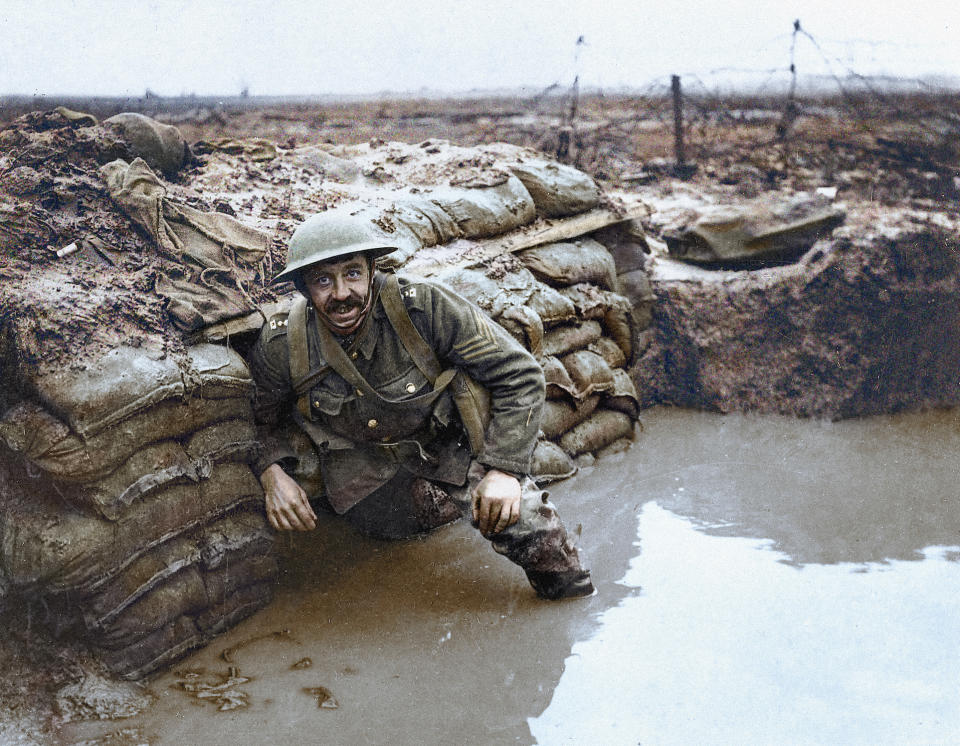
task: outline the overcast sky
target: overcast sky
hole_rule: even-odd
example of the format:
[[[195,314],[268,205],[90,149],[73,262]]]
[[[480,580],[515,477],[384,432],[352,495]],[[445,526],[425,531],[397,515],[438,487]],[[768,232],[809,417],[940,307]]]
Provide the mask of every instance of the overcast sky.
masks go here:
[[[159,94],[236,94],[246,85],[252,94],[365,93],[430,89],[446,91],[525,86],[538,90],[556,82],[567,87],[578,72],[584,86],[645,88],[666,83],[673,72],[710,85],[719,80],[773,75],[785,80],[795,17],[820,47],[806,37],[797,38],[796,63],[799,74],[887,74],[910,77],[928,74],[960,75],[960,4],[955,0],[813,0],[771,3],[743,0],[717,2],[514,0],[426,0],[422,2],[261,0],[0,0],[0,94],[61,94],[142,95],[147,88]]]

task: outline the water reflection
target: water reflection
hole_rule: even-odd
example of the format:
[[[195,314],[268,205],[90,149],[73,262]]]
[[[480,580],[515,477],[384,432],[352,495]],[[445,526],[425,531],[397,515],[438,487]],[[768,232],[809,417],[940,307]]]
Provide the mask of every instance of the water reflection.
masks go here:
[[[640,514],[639,533],[643,549],[621,582],[643,591],[603,614],[601,630],[590,640],[575,644],[549,708],[531,723],[531,730],[540,744],[808,744],[951,743],[960,731],[957,691],[960,687],[960,566],[944,557],[957,548],[930,547],[921,553],[922,562],[895,561],[884,563],[792,566],[765,540],[712,536],[655,503],[647,503]]]
[[[960,544],[960,486],[956,477],[960,449],[960,411],[945,411],[829,423],[768,416],[716,415],[665,409],[648,412],[643,440],[621,465],[621,477],[636,485],[634,498],[638,503],[655,496],[662,506],[711,526],[711,534],[770,538],[788,561],[799,563],[875,562],[890,559],[917,559],[916,553],[926,546]]]
[[[540,744],[951,743],[960,731],[960,578],[956,454],[960,453],[960,421],[956,412],[938,412],[826,424],[773,417],[719,416],[673,410],[649,411],[641,444],[618,461],[616,486],[608,484],[611,463],[579,478],[579,490],[612,492],[636,509],[640,550],[620,582],[633,593],[603,615],[595,637],[575,644],[549,707],[529,725]]]

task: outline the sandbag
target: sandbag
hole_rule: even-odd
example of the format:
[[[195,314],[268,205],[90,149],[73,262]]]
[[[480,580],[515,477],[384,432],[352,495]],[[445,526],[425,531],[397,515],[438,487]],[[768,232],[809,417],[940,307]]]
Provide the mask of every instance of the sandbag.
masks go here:
[[[569,397],[576,397],[578,393],[577,389],[567,370],[559,359],[552,356],[544,357],[541,362],[546,383],[546,398],[551,399],[563,399]]]
[[[641,268],[618,274],[617,279],[619,291],[628,301],[633,306],[644,304],[650,304],[654,302],[656,297],[653,291],[647,271]]]
[[[0,509],[0,566],[4,567],[13,586],[27,590],[37,589],[51,593],[71,591],[93,591],[152,548],[227,514],[244,505],[260,505],[263,499],[261,485],[246,464],[227,463],[217,466],[211,479],[199,484],[172,485],[137,502],[116,522],[83,514],[65,504],[52,489],[42,490],[38,479],[37,492],[9,496]]]
[[[411,230],[420,240],[424,247],[430,247],[440,244],[445,244],[463,236],[462,231],[454,220],[436,204],[428,200],[414,195],[396,198],[381,209],[385,219],[391,219],[401,223]]]
[[[452,218],[467,239],[493,236],[510,231],[533,221],[537,215],[533,200],[521,181],[516,177],[511,175],[498,185],[479,188],[459,187],[447,187],[425,190],[426,196]]]
[[[538,315],[545,327],[556,325],[568,321],[577,317],[576,309],[573,302],[564,296],[555,289],[543,283],[536,283],[534,291],[529,300],[529,308]]]
[[[580,283],[568,287],[560,288],[558,292],[573,303],[578,319],[603,319],[611,309],[630,310],[630,305],[626,298],[616,293],[602,289],[595,285],[587,283]]]
[[[589,417],[599,404],[600,395],[593,395],[575,404],[558,400],[545,400],[541,422],[541,430],[546,438],[551,439],[558,438],[579,423]]]
[[[54,413],[66,420],[78,435],[87,439],[110,426],[165,399],[194,395],[207,399],[248,396],[253,382],[242,356],[226,346],[206,343],[186,348],[186,360],[179,362],[169,355],[156,359],[146,355],[140,349],[123,346],[114,349],[79,372],[63,369],[38,376],[33,383],[43,403]]]
[[[536,444],[532,458],[531,473],[538,485],[561,480],[569,477],[576,473],[577,467],[573,461],[563,450],[559,445],[548,440],[539,440]]]
[[[241,558],[233,565],[206,570],[197,565],[189,565],[166,579],[103,625],[94,625],[87,630],[94,638],[98,647],[112,649],[128,647],[181,615],[195,616],[214,606],[223,603],[241,588],[255,584],[275,581],[278,574],[277,558],[271,554],[257,557]]]
[[[107,476],[91,484],[64,491],[74,503],[87,508],[110,520],[117,520],[137,500],[172,483],[198,482],[201,477],[196,465],[187,455],[180,444],[175,441],[169,440],[151,444],[136,452],[117,469]]]
[[[544,331],[543,321],[537,313],[527,306],[513,306],[506,308],[495,320],[505,329],[524,347],[533,354],[538,360],[542,354]]]
[[[617,343],[608,337],[601,337],[594,342],[588,345],[587,349],[601,356],[607,363],[611,369],[621,368],[625,366],[627,361],[625,355]]]
[[[575,388],[575,397],[580,399],[595,393],[603,393],[611,390],[613,386],[613,371],[601,356],[588,350],[578,350],[563,357],[561,361],[568,372]]]
[[[633,362],[634,346],[634,333],[633,319],[629,311],[619,308],[612,308],[607,311],[602,321],[603,328],[607,336],[613,339],[622,350],[628,362]]]
[[[543,159],[526,158],[520,163],[510,163],[506,165],[523,184],[529,192],[539,214],[548,217],[562,217],[590,210],[598,205],[600,196],[599,187],[589,175],[571,166]]]
[[[152,169],[160,171],[169,179],[174,178],[187,161],[190,151],[185,139],[176,127],[159,122],[139,113],[128,112],[115,115],[103,120],[103,125],[117,132],[127,144],[130,158],[142,158]]]
[[[223,565],[234,566],[242,559],[271,555],[273,551],[273,534],[260,510],[241,510],[184,535],[172,539],[150,549],[84,600],[83,615],[88,628],[103,627],[132,604],[163,582],[185,568],[196,565],[205,571],[215,569]]]
[[[8,447],[57,480],[75,483],[90,483],[107,476],[119,467],[138,450],[154,442],[183,437],[208,425],[225,420],[253,420],[250,401],[246,398],[202,399],[192,397],[183,401],[168,399],[147,410],[132,416],[85,440],[73,433],[69,426],[35,403],[22,401],[0,417],[0,437]]]
[[[574,350],[585,348],[602,337],[602,330],[600,324],[592,319],[581,324],[574,326],[563,326],[552,329],[544,334],[543,351],[544,356],[562,356]]]
[[[555,286],[567,286],[579,283],[590,283],[598,285],[607,290],[613,290],[616,286],[616,270],[613,259],[606,247],[591,238],[583,238],[572,242],[562,242],[547,244],[517,252],[516,256],[529,268],[538,279]]]
[[[567,432],[560,439],[560,446],[572,457],[584,453],[593,452],[601,449],[619,439],[630,436],[633,431],[633,420],[625,413],[603,409],[599,409]]]
[[[622,412],[634,419],[638,419],[641,408],[637,391],[634,383],[627,371],[623,369],[614,369],[612,387],[608,390],[603,402],[604,408]]]
[[[235,419],[218,422],[205,427],[193,433],[186,442],[185,451],[192,459],[209,458],[214,464],[226,461],[250,461],[253,454],[257,449],[256,428],[251,420]]]
[[[268,582],[246,586],[227,598],[221,603],[211,607],[194,617],[183,615],[126,647],[118,649],[98,649],[99,658],[113,673],[129,680],[138,680],[170,663],[193,649],[209,642],[216,636],[269,603],[272,598],[274,583]]]

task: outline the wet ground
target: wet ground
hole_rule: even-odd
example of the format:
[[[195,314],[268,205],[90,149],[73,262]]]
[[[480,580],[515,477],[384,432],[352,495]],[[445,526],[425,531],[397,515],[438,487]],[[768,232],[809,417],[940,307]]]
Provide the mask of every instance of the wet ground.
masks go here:
[[[759,743],[800,744],[953,743],[960,730],[960,522],[957,456],[960,451],[960,410],[835,423],[657,409],[643,414],[644,431],[632,451],[611,457],[551,490],[571,530],[582,526],[581,546],[588,552],[599,593],[588,599],[554,603],[537,601],[520,573],[464,524],[445,528],[423,540],[385,544],[360,539],[339,524],[284,543],[287,572],[274,604],[149,684],[156,701],[143,715],[122,721],[74,723],[60,733],[65,744],[115,733],[110,743],[193,744],[622,744]]]

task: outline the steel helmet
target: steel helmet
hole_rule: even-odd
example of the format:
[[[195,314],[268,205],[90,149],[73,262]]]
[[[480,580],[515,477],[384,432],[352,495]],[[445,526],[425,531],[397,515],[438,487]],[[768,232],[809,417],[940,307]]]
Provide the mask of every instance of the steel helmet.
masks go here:
[[[355,206],[336,208],[311,216],[297,227],[288,243],[286,267],[274,278],[274,282],[292,280],[299,271],[313,264],[330,260],[353,253],[364,252],[375,258],[388,254],[401,247],[400,237],[392,237],[377,226],[374,220],[377,213],[371,209]]]

